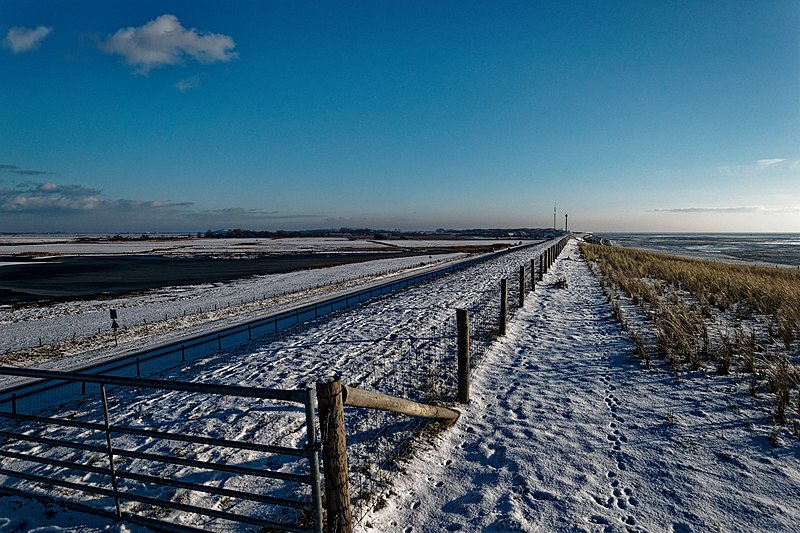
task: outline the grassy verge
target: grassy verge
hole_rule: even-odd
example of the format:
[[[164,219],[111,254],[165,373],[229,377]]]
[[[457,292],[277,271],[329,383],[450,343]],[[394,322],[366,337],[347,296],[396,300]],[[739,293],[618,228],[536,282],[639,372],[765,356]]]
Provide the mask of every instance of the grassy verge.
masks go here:
[[[791,424],[793,433],[800,437],[800,273],[787,269],[734,265],[690,259],[634,249],[582,244],[581,249],[591,268],[602,284],[615,316],[625,328],[631,330],[640,357],[645,367],[649,368],[653,357],[662,357],[673,370],[713,371],[722,374],[736,373],[749,376],[750,393],[755,396],[765,388],[774,399],[773,420],[776,425]]]

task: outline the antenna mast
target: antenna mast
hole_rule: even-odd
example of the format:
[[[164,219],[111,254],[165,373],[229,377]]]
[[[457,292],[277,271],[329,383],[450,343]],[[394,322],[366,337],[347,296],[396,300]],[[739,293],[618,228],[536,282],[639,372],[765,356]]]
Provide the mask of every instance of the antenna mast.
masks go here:
[[[553,229],[556,230],[556,203],[554,202],[553,221]]]

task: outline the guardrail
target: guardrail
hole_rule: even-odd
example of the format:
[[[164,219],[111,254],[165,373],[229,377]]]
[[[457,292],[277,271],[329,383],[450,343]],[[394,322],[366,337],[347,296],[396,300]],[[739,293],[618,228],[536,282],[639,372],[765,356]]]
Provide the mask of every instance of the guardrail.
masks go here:
[[[322,531],[323,523],[320,482],[319,443],[316,430],[314,389],[285,390],[118,377],[0,367],[0,375],[22,376],[95,386],[101,402],[93,408],[102,412],[102,421],[19,414],[12,402],[11,411],[0,411],[0,419],[7,421],[0,430],[0,456],[14,460],[0,464],[0,475],[23,481],[12,487],[7,480],[0,488],[0,493],[13,494],[53,501],[30,487],[30,483],[61,488],[63,494],[81,494],[80,499],[62,498],[55,500],[75,509],[162,530],[187,532],[208,531],[208,523],[200,529],[144,515],[136,510],[142,507],[178,511],[220,520],[288,531]],[[297,448],[198,435],[152,428],[115,424],[109,411],[107,391],[111,387],[120,387],[266,400],[302,404],[307,437],[305,446]],[[201,461],[189,455],[182,457],[179,449],[169,449],[170,454],[119,447],[114,441],[120,436],[140,437],[149,441],[196,444],[226,451],[218,455],[223,462]],[[313,517],[313,527],[307,528],[269,518],[214,508],[220,499],[254,502],[262,509],[266,505],[292,509]],[[302,459],[306,466],[301,474],[250,466],[257,461],[250,457],[239,464],[230,464],[236,450]],[[236,490],[204,483],[227,474],[256,477],[257,490]],[[300,500],[285,497],[285,488],[272,496],[269,480],[310,487],[310,499]],[[192,476],[168,476],[163,470],[171,465],[192,470]],[[169,498],[164,499],[165,489],[174,491]],[[119,402],[125,395],[117,395]],[[186,491],[195,496],[186,497]]]

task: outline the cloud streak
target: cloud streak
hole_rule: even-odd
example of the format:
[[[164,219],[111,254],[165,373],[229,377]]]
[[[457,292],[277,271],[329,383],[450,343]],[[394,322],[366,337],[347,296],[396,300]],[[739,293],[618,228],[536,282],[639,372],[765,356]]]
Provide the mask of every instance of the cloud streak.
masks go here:
[[[50,174],[50,172],[37,170],[25,169],[20,169],[17,165],[0,164],[0,172],[7,172],[27,176],[36,176]]]
[[[41,25],[35,28],[17,27],[13,27],[9,29],[3,41],[3,46],[15,54],[27,52],[35,50],[39,48],[43,40],[52,32],[52,28]]]
[[[50,174],[49,172],[43,171],[34,170],[18,169],[9,170],[9,172],[21,175],[30,176],[34,176]]]
[[[156,209],[177,209],[191,207],[192,203],[177,203],[154,201],[143,201],[120,199],[115,200],[103,198],[100,190],[76,185],[60,185],[50,182],[39,183],[27,182],[18,184],[13,188],[0,189],[0,212],[38,214],[107,212],[112,213],[120,211],[140,210],[144,211]]]
[[[239,56],[234,50],[236,44],[230,36],[199,31],[195,28],[189,29],[184,28],[176,16],[169,14],[165,14],[138,27],[129,27],[120,29],[100,43],[99,49],[107,53],[120,55],[138,74],[147,75],[152,68],[184,63],[190,59],[203,63],[227,62]]]
[[[183,92],[200,87],[201,83],[201,77],[198,75],[194,75],[187,78],[178,81],[173,85],[178,91]]]
[[[4,188],[0,185],[0,226],[7,231],[52,231],[54,227],[64,231],[193,231],[216,228],[292,229],[306,227],[310,221],[316,220],[320,223],[326,220],[325,215],[297,214],[259,209],[233,207],[209,210],[196,209],[193,202],[182,202],[151,200],[111,199],[104,196],[101,190],[79,185],[62,185],[51,182],[33,182],[29,181]]]
[[[670,208],[658,208],[653,211],[657,212],[678,213],[729,213],[733,214],[752,213],[800,213],[800,207],[776,207],[754,206],[736,206],[732,207],[692,207]]]
[[[800,161],[781,158],[771,158],[769,159],[760,159],[751,164],[745,165],[730,165],[717,167],[717,171],[722,174],[728,176],[752,176],[775,172],[795,172],[800,171]]]

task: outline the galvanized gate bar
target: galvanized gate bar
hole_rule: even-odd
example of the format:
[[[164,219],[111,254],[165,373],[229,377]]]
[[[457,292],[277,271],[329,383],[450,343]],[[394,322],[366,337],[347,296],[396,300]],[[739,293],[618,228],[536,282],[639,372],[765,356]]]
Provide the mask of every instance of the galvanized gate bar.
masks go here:
[[[116,475],[120,478],[130,479],[147,483],[159,484],[218,495],[247,499],[253,501],[303,510],[313,510],[311,502],[305,502],[270,496],[250,493],[208,485],[204,485],[163,478],[156,476],[147,475],[120,469],[116,471]],[[126,496],[130,493],[125,492]]]
[[[207,470],[211,470],[282,480],[305,484],[310,484],[313,482],[310,475],[296,474],[258,469],[233,465],[217,464],[195,460],[123,449],[114,449],[115,455],[157,462],[182,465]]]
[[[84,511],[116,519],[124,518],[132,522],[167,531],[195,532],[201,530],[132,514],[123,509],[122,502],[137,502],[233,522],[289,531],[322,531],[319,449],[315,417],[315,398],[311,389],[284,390],[157,380],[0,367],[0,373],[67,382],[99,384],[103,416],[102,423],[42,416],[0,412],[0,419],[34,423],[44,426],[71,428],[94,431],[98,438],[105,436],[105,446],[0,429],[0,438],[5,437],[5,447],[27,442],[47,445],[49,449],[80,450],[107,455],[109,464],[104,467],[25,453],[11,449],[0,449],[0,456],[19,461],[24,465],[46,465],[43,475],[24,470],[0,469],[0,476],[37,483],[45,486],[67,488],[83,494],[92,494],[113,499],[115,512],[109,513],[107,508],[83,507]],[[220,395],[303,403],[308,443],[301,448],[292,448],[162,431],[155,429],[112,425],[109,415],[106,385],[186,392],[197,394]],[[113,434],[125,434],[253,451],[305,458],[309,472],[290,473],[237,465],[217,464],[186,458],[118,448],[113,445]],[[145,460],[157,464],[171,464],[206,470],[275,479],[311,486],[311,498],[292,499],[177,480],[131,471],[115,464],[120,458]],[[252,515],[245,515],[168,500],[161,500],[125,490],[126,486],[117,484],[117,479],[129,479],[139,482],[182,489],[309,512],[315,516],[313,529]],[[85,472],[102,477],[77,482],[68,480],[72,472]],[[17,488],[0,486],[0,493],[34,496],[38,495]],[[57,503],[70,504],[70,500],[48,499]]]
[[[84,373],[39,370],[0,366],[0,374],[73,382],[83,382],[176,391],[268,399],[294,402],[304,404],[304,390],[288,390],[215,384],[206,384],[190,382],[167,381],[144,378],[131,378],[115,376]]]

